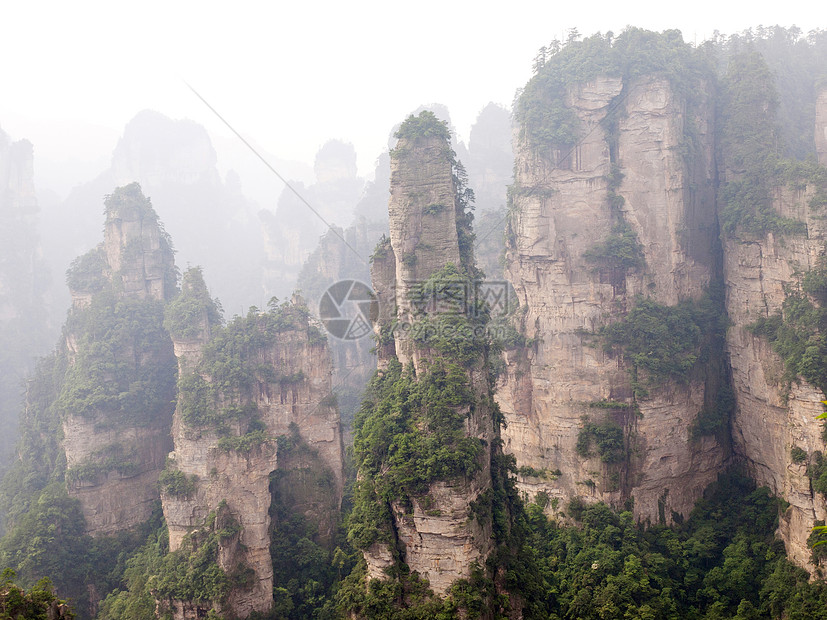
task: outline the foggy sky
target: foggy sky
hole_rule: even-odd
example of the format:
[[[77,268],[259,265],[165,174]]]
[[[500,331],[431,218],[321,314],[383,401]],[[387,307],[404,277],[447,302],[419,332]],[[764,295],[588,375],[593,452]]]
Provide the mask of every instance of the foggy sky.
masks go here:
[[[691,2],[517,2],[502,3],[429,1],[412,3],[376,2],[166,2],[147,0],[139,2],[4,2],[1,9],[3,32],[0,36],[0,126],[15,139],[28,138],[36,145],[35,161],[55,174],[87,178],[107,160],[125,124],[139,111],[150,107],[174,118],[190,118],[220,137],[232,135],[183,84],[186,79],[246,137],[278,157],[311,163],[316,150],[331,137],[353,142],[358,152],[360,174],[370,174],[392,126],[420,104],[439,102],[448,106],[461,139],[465,139],[478,112],[489,100],[509,107],[516,91],[531,76],[531,61],[539,47],[577,27],[582,36],[632,25],[656,30],[679,28],[688,42],[700,42],[717,30],[728,34],[756,25],[797,25],[804,31],[825,26],[823,13],[806,7],[804,0],[728,4],[706,0]]]

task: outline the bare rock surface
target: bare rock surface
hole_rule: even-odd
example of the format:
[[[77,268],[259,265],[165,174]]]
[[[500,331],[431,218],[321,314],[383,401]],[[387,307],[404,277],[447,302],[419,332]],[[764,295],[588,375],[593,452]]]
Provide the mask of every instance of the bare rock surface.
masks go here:
[[[546,476],[520,476],[520,487],[532,495],[544,490],[560,510],[573,496],[623,507],[631,497],[637,519],[672,522],[673,514],[686,516],[704,489],[716,477],[728,455],[714,438],[691,439],[690,428],[704,401],[704,383],[700,378],[681,386],[669,382],[652,390],[649,398],[634,399],[627,368],[619,357],[611,357],[595,344],[594,332],[625,314],[640,294],[667,305],[702,296],[713,274],[714,258],[710,236],[715,231],[710,104],[702,103],[688,119],[685,104],[664,79],[640,77],[624,85],[619,78],[603,77],[570,88],[567,103],[578,115],[582,140],[569,151],[560,149],[544,152],[517,138],[512,236],[507,258],[507,271],[524,311],[519,325],[531,344],[524,351],[507,353],[507,369],[496,396],[506,416],[505,449],[516,456],[518,465],[546,472]],[[597,457],[585,458],[576,451],[583,417],[596,420],[602,415],[593,405],[601,401],[626,403],[607,414],[623,427],[628,455],[626,464],[610,468]],[[641,242],[646,266],[621,273],[597,269],[583,255],[605,239],[617,221],[612,202]],[[700,146],[690,160],[684,159],[679,148],[689,120],[698,128]],[[605,119],[613,109],[617,119],[616,135],[607,135]]]

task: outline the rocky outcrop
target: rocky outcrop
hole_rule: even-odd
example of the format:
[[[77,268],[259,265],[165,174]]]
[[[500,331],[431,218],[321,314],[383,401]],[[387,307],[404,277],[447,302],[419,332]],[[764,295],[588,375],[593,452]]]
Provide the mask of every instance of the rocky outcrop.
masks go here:
[[[779,215],[807,223],[807,233],[802,236],[781,237],[774,235],[727,237],[724,241],[727,309],[732,325],[727,333],[727,343],[737,403],[732,429],[735,451],[744,458],[751,477],[789,503],[779,522],[779,533],[786,544],[788,556],[797,564],[811,568],[811,550],[807,542],[815,521],[827,519],[827,507],[823,497],[813,491],[807,472],[807,461],[795,462],[791,454],[792,448],[799,448],[810,454],[824,449],[823,424],[815,418],[825,409],[821,403],[826,396],[802,379],[788,385],[784,377],[784,364],[764,337],[754,334],[749,327],[759,319],[769,317],[780,311],[786,297],[785,288],[797,281],[801,274],[815,267],[823,255],[827,229],[821,214],[808,206],[812,190],[778,187],[773,200],[773,208]]]
[[[97,416],[67,415],[63,422],[63,443],[66,454],[68,477],[67,485],[70,496],[80,501],[88,531],[93,536],[114,534],[144,522],[150,517],[158,499],[157,482],[171,444],[169,436],[169,418],[153,421],[152,425],[114,428],[105,413]]]
[[[390,248],[394,258],[394,299],[390,307],[395,309],[397,322],[403,325],[412,325],[418,312],[412,301],[416,296],[416,288],[438,270],[448,264],[461,265],[459,244],[458,209],[452,165],[444,141],[437,139],[415,141],[402,138],[393,153],[391,161],[391,195],[389,201]],[[411,361],[419,362],[421,355],[405,330],[399,330],[396,336],[395,355],[403,365]]]
[[[309,320],[306,309],[297,303],[287,303],[268,312],[240,317],[211,335],[216,326],[203,313],[200,325],[188,336],[173,332],[180,373],[178,406],[173,425],[174,450],[161,480],[163,509],[169,530],[171,552],[177,550],[186,536],[202,526],[209,515],[221,506],[240,524],[237,544],[220,539],[218,564],[227,574],[244,569],[254,574],[245,586],[232,587],[227,600],[212,602],[221,612],[244,618],[252,612],[266,612],[272,606],[273,572],[270,555],[270,511],[274,472],[285,469],[278,452],[303,446],[309,456],[301,465],[287,465],[320,472],[321,488],[328,500],[325,510],[314,504],[305,506],[305,514],[320,524],[320,538],[330,540],[343,490],[343,452],[339,417],[331,391],[331,365],[325,338]],[[193,602],[180,601],[173,603],[177,617],[188,617],[183,610]],[[185,285],[181,304],[191,292]],[[224,374],[230,364],[236,369]],[[248,348],[241,342],[255,342]]]
[[[206,128],[190,120],[169,118],[158,112],[143,110],[127,123],[112,155],[111,165],[95,179],[75,186],[63,202],[52,206],[44,218],[43,235],[47,258],[56,274],[63,273],[71,260],[81,250],[98,242],[99,199],[114,187],[139,182],[144,194],[152,199],[153,207],[174,239],[176,249],[189,263],[203,266],[210,275],[215,294],[234,312],[240,312],[273,294],[264,289],[262,265],[264,258],[261,227],[257,217],[258,207],[249,201],[235,171],[223,171]],[[247,239],[246,243],[227,243],[227,239]]]
[[[372,278],[379,304],[378,347],[380,375],[411,364],[416,370],[416,381],[423,381],[444,363],[459,364],[462,360],[415,335],[417,326],[429,321],[435,338],[452,337],[440,320],[453,310],[463,317],[473,305],[469,276],[475,273],[462,188],[458,187],[447,128],[428,111],[410,118],[402,126],[396,148],[391,152],[390,238],[381,241],[373,255]],[[491,453],[498,437],[491,403],[487,361],[482,347],[457,368],[470,389],[468,403],[462,403],[462,436],[479,441],[478,468],[470,468],[462,474],[428,479],[417,492],[407,488],[394,489],[395,498],[390,503],[392,543],[376,542],[364,551],[369,578],[388,579],[387,569],[399,560],[428,581],[435,593],[443,596],[455,580],[468,577],[474,565],[483,565],[493,546],[490,522],[472,517],[472,506],[490,497],[492,485]],[[452,284],[440,279],[447,268],[457,275],[452,299],[442,298],[438,287]],[[434,432],[434,424],[420,420],[413,422],[424,436]],[[429,288],[437,278],[435,290]]]
[[[33,276],[30,265],[24,273],[16,273],[8,267],[26,268],[28,263],[34,263],[39,249],[36,242],[36,217],[38,208],[34,184],[33,157],[33,145],[26,140],[12,142],[7,134],[0,129],[0,216],[4,231],[3,256],[4,265],[0,277],[0,321],[6,322],[19,316],[17,305],[21,303],[20,295],[29,303],[33,300],[25,298],[26,289],[18,290],[14,285],[15,277],[25,282],[26,288],[32,289]],[[23,255],[17,259],[17,265],[5,265],[14,261],[16,251]]]
[[[175,366],[172,342],[162,328],[163,302],[173,294],[176,285],[172,248],[149,202],[136,184],[116,189],[106,200],[105,242],[75,262],[67,277],[74,301],[65,338],[71,366],[57,406],[62,410],[63,447],[66,455],[68,491],[80,501],[90,535],[114,534],[149,519],[158,496],[157,480],[171,446],[169,432],[173,411]]]
[[[715,479],[727,457],[726,449],[712,436],[692,437],[691,426],[708,397],[703,371],[684,384],[668,380],[649,390],[649,397],[636,397],[623,356],[611,356],[594,341],[598,329],[624,316],[640,295],[665,305],[702,298],[716,267],[712,117],[711,103],[702,97],[690,108],[666,79],[646,76],[627,81],[606,76],[569,86],[564,104],[576,114],[581,138],[575,146],[544,149],[518,133],[507,270],[521,305],[520,325],[531,346],[508,353],[509,367],[497,394],[506,418],[505,447],[523,468],[519,486],[530,493],[546,492],[559,509],[576,495],[617,505],[633,504],[637,519],[670,522],[674,515],[687,515],[705,487]],[[611,466],[596,456],[586,458],[576,445],[587,420],[597,423],[604,419],[623,428],[625,461]],[[587,257],[620,225],[639,240],[644,265],[621,267],[590,262]],[[687,153],[682,147],[690,130],[696,147]]]

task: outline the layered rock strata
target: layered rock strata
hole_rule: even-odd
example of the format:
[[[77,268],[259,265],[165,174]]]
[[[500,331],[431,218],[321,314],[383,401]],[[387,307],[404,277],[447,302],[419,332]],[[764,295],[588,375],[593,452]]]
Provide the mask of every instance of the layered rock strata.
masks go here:
[[[75,262],[68,275],[73,301],[65,340],[71,366],[58,407],[62,408],[63,445],[66,456],[68,494],[80,500],[90,535],[113,534],[148,520],[158,496],[157,480],[171,446],[169,434],[175,395],[175,360],[171,341],[162,328],[163,302],[176,290],[172,248],[151,206],[136,183],[116,190],[106,199],[105,243]]]
[[[233,587],[225,602],[209,602],[223,613],[242,618],[253,612],[266,612],[272,606],[273,574],[270,552],[271,475],[279,468],[279,446],[300,442],[313,454],[312,463],[304,466],[323,470],[324,491],[332,503],[326,513],[310,515],[319,523],[322,539],[331,538],[343,489],[343,451],[338,412],[331,394],[331,364],[325,338],[309,321],[306,310],[298,304],[286,304],[274,311],[237,318],[211,341],[213,326],[203,312],[199,326],[187,336],[173,333],[180,374],[178,404],[172,429],[175,450],[169,454],[168,470],[183,484],[162,486],[162,503],[169,531],[170,551],[177,551],[185,537],[203,526],[208,516],[222,506],[240,525],[238,540],[220,541],[218,563],[225,572],[251,570],[253,576],[245,587]],[[236,364],[237,372],[250,374],[239,383],[221,371],[230,363]],[[184,610],[185,602],[177,601],[172,607]],[[226,351],[234,351],[239,357],[227,357]],[[199,390],[204,390],[210,395],[203,399]],[[237,341],[243,352],[234,348]]]
[[[784,377],[784,363],[764,337],[754,333],[749,327],[760,319],[770,317],[781,311],[789,287],[800,283],[800,277],[823,261],[827,231],[821,209],[810,206],[816,188],[812,184],[798,188],[776,187],[772,199],[772,208],[777,215],[806,223],[806,234],[782,236],[772,234],[727,236],[724,241],[724,270],[727,294],[726,307],[732,325],[726,335],[737,403],[732,429],[735,450],[745,459],[750,475],[761,485],[766,486],[789,503],[779,521],[779,533],[786,544],[788,556],[798,564],[812,570],[810,546],[807,542],[815,522],[827,520],[827,505],[824,497],[814,491],[807,473],[808,460],[794,460],[790,452],[796,447],[811,455],[824,450],[823,423],[815,419],[823,410],[824,393],[800,378],[789,385]],[[827,163],[827,91],[823,91],[817,102],[815,135],[820,163]]]
[[[549,495],[552,506],[562,510],[567,500],[579,496],[620,506],[632,504],[638,520],[669,522],[677,515],[686,516],[706,486],[716,478],[727,457],[726,448],[713,436],[692,437],[691,427],[708,398],[705,371],[697,371],[687,383],[666,381],[649,390],[649,397],[636,397],[623,356],[610,356],[594,340],[599,328],[623,317],[640,296],[664,305],[702,298],[716,270],[712,106],[705,97],[690,108],[665,78],[644,76],[623,82],[622,78],[602,77],[568,87],[565,105],[576,114],[581,138],[576,145],[545,150],[518,134],[507,270],[521,306],[520,327],[530,346],[507,353],[509,368],[498,391],[498,400],[506,416],[505,447],[523,468],[519,486],[532,495],[542,491]],[[623,428],[625,462],[610,466],[596,455],[585,458],[576,445],[586,422],[605,419]],[[621,269],[593,264],[587,255],[620,225],[639,239],[644,265]],[[691,129],[696,146],[689,154],[682,148]]]
[[[469,224],[455,174],[454,163],[446,128],[426,111],[419,116],[409,118],[398,135],[399,140],[391,155],[390,238],[379,243],[373,257],[372,278],[378,301],[378,363],[381,374],[393,364],[411,367],[420,381],[442,363],[457,363],[457,358],[438,349],[415,335],[417,326],[430,321],[436,338],[441,337],[439,321],[445,309],[431,296],[435,291],[422,292],[447,268],[465,276],[474,273]],[[487,361],[482,350],[460,370],[470,390],[469,402],[462,405],[464,436],[479,440],[478,468],[461,475],[428,480],[426,493],[395,489],[396,499],[390,502],[392,543],[376,542],[364,552],[369,578],[388,579],[387,569],[399,561],[429,581],[432,590],[442,596],[455,580],[468,577],[474,564],[482,565],[493,547],[490,526],[471,516],[471,508],[491,487],[491,451],[498,435],[491,405]],[[466,283],[453,293],[461,296],[472,294]],[[415,128],[418,123],[432,128],[420,134]],[[421,422],[423,436],[429,433]]]

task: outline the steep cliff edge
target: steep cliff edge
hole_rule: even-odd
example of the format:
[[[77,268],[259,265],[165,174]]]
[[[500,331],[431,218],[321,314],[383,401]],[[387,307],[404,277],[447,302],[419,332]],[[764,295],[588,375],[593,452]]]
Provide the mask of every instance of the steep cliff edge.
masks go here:
[[[712,105],[701,77],[690,68],[688,46],[664,36],[631,30],[623,36],[654,37],[652,44],[672,49],[685,72],[680,81],[668,73],[664,57],[638,58],[627,49],[620,62],[636,67],[635,77],[607,75],[600,63],[612,64],[604,58],[585,64],[586,79],[572,79],[565,48],[528,85],[519,104],[514,185],[511,194],[507,270],[521,306],[518,318],[527,346],[508,352],[509,368],[497,395],[506,418],[505,446],[521,466],[520,487],[532,494],[547,492],[553,509],[563,510],[566,500],[580,496],[618,506],[632,505],[637,519],[666,523],[687,514],[728,458],[726,440],[698,429],[698,414],[715,404],[721,371],[720,346],[708,340],[714,312],[704,298],[716,273]],[[605,43],[598,55],[614,59],[620,46]],[[648,351],[632,346],[637,337],[650,341]],[[656,332],[673,341],[658,344]],[[648,356],[658,357],[658,363],[648,364]]]
[[[724,238],[724,270],[727,294],[726,307],[731,322],[727,342],[737,404],[732,424],[735,451],[746,460],[749,475],[789,503],[780,520],[779,532],[786,544],[788,554],[797,564],[813,569],[809,539],[814,523],[827,519],[827,503],[813,478],[813,469],[819,467],[825,443],[824,424],[815,418],[823,411],[824,386],[817,333],[820,326],[811,319],[823,302],[811,281],[823,271],[826,233],[823,211],[827,171],[813,163],[805,167],[777,158],[779,135],[776,126],[777,95],[769,72],[760,57],[745,54],[735,57],[724,82],[723,99],[729,110],[722,121],[721,208],[726,227]],[[825,161],[824,127],[827,116],[827,100],[823,91],[816,104],[815,142],[821,162]],[[810,318],[801,312],[809,308]]]
[[[359,473],[349,538],[364,553],[366,579],[404,583],[397,605],[405,607],[422,603],[411,591],[420,581],[406,581],[417,575],[441,598],[457,580],[472,578],[496,546],[508,509],[502,505],[504,468],[499,447],[499,413],[493,401],[488,362],[487,314],[476,302],[477,273],[473,261],[469,193],[463,188],[461,171],[454,159],[447,127],[428,111],[408,118],[397,133],[398,144],[391,154],[390,238],[380,243],[373,255],[372,276],[379,303],[378,337],[379,371],[369,385],[363,406],[356,418],[355,452]],[[356,604],[350,611],[360,617],[367,612]]]
[[[270,555],[271,520],[270,509],[279,490],[278,479],[305,491],[303,502],[296,507],[319,524],[319,540],[330,541],[343,490],[343,449],[338,413],[331,395],[331,365],[325,338],[309,320],[307,310],[299,303],[286,303],[262,313],[253,308],[246,317],[237,317],[225,327],[216,321],[217,313],[198,270],[189,270],[185,276],[182,294],[168,308],[167,320],[179,362],[179,397],[172,430],[174,446],[161,480],[161,498],[168,527],[171,553],[192,552],[193,541],[211,518],[224,514],[234,525],[232,535],[218,537],[216,565],[231,579],[226,595],[218,600],[203,592],[191,600],[180,600],[173,593],[163,601],[181,618],[192,605],[206,612],[210,607],[237,618],[269,610],[273,603],[273,567]]]
[[[793,461],[793,449],[799,448],[810,454],[824,449],[823,426],[816,418],[824,409],[820,401],[825,398],[821,391],[798,379],[790,384],[784,377],[784,363],[764,337],[749,329],[760,318],[768,318],[780,311],[786,298],[785,289],[797,279],[797,272],[813,268],[824,251],[824,223],[806,208],[805,196],[799,191],[780,190],[773,204],[780,214],[805,219],[809,223],[807,237],[786,239],[770,234],[749,240],[729,238],[725,240],[725,268],[727,291],[727,309],[732,325],[728,331],[727,342],[737,404],[732,426],[735,450],[747,460],[749,472],[759,484],[767,486],[790,504],[780,520],[779,531],[786,544],[789,556],[801,565],[810,566],[811,550],[807,542],[815,521],[827,518],[825,501],[813,491],[805,460]]]
[[[70,365],[56,406],[60,411],[67,470],[66,478],[69,495],[80,500],[88,531],[91,535],[111,534],[134,526],[148,519],[158,495],[156,483],[171,445],[169,435],[175,391],[175,362],[172,343],[162,326],[164,301],[175,292],[176,279],[171,246],[148,199],[144,197],[137,183],[116,189],[106,200],[105,240],[102,245],[74,261],[66,277],[74,300],[64,338]]]

